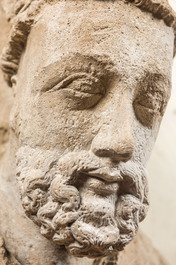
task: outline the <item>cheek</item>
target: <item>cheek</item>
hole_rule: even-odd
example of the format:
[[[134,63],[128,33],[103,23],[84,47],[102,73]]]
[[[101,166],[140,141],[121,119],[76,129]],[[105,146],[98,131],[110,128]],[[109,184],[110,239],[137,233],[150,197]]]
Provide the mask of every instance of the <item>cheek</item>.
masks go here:
[[[146,162],[147,163],[152,151],[156,138],[159,127],[159,125],[154,125],[156,126],[150,129],[142,125],[139,121],[135,120],[133,123],[133,136],[135,144],[135,147],[132,160],[133,159],[136,162],[146,166]]]
[[[62,153],[71,151],[75,151],[80,149],[89,150],[92,141],[98,130],[96,118],[94,113],[90,110],[86,110],[80,111],[70,110],[62,99],[49,94],[50,95],[33,98],[30,102],[32,102],[25,107],[25,116],[27,112],[28,119],[22,118],[21,126],[21,130],[24,134],[20,136],[23,138],[22,142],[34,146],[40,146],[43,148],[51,149],[56,147],[58,151]]]

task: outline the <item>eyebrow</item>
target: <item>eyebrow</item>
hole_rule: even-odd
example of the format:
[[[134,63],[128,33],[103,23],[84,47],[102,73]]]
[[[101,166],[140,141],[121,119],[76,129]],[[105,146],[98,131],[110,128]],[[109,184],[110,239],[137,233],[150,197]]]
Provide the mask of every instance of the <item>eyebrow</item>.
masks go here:
[[[137,93],[147,92],[151,87],[151,93],[153,88],[154,91],[161,93],[159,94],[162,94],[163,98],[166,97],[166,99],[168,99],[170,95],[171,89],[171,78],[169,79],[167,75],[163,73],[159,72],[158,68],[157,70],[151,72],[147,71],[144,71],[144,75],[143,76],[140,80],[137,85],[138,89]]]
[[[65,57],[61,57],[59,61],[53,62],[46,66],[41,69],[33,78],[33,80],[35,91],[47,90],[47,87],[51,87],[54,86],[66,78],[71,75],[78,74],[89,74],[95,77],[99,78],[108,75],[112,74],[116,74],[117,76],[117,71],[113,63],[109,57],[105,55],[84,55],[77,53],[75,54],[69,54],[71,55]]]

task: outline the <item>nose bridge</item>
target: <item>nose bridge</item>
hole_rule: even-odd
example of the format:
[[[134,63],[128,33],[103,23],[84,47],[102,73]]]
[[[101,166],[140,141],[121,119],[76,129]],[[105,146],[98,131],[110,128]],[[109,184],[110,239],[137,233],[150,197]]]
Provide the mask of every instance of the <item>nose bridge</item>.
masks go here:
[[[113,106],[104,119],[104,121],[98,133],[94,139],[92,143],[92,151],[98,156],[105,157],[109,157],[113,160],[122,161],[126,161],[130,159],[133,153],[134,149],[134,142],[132,134],[132,123],[130,105],[126,100],[122,100],[118,106]]]

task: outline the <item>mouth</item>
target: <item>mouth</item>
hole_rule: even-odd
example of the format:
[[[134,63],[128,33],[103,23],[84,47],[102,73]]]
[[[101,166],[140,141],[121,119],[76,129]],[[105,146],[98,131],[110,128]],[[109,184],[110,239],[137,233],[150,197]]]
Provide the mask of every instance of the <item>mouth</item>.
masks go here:
[[[109,195],[116,194],[119,188],[119,184],[122,180],[122,178],[120,174],[120,171],[116,170],[110,170],[109,168],[105,167],[103,168],[95,169],[84,172],[80,172],[79,175],[80,175],[79,179],[83,180],[84,184],[83,183],[83,188],[86,184],[86,188],[94,192],[98,195],[106,196]]]
[[[97,177],[99,179],[103,180],[107,183],[111,183],[115,182],[118,183],[122,181],[123,179],[121,175],[120,170],[116,169],[111,169],[107,167],[102,167],[102,168],[90,170],[87,173],[88,175],[93,177]]]

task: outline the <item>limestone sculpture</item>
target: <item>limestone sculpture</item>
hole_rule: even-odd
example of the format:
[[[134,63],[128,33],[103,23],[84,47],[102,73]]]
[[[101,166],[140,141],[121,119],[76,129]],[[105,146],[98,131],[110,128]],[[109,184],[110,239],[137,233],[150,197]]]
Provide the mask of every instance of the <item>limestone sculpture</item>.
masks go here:
[[[8,42],[2,53],[1,68],[8,86],[12,88],[14,96],[10,119],[10,138],[5,163],[11,163],[12,167],[8,177],[13,178],[15,173],[22,204],[26,215],[40,228],[40,233],[49,240],[50,245],[65,247],[69,254],[79,257],[97,258],[107,256],[122,250],[136,235],[139,223],[145,218],[148,206],[148,194],[147,179],[145,167],[152,149],[170,94],[171,80],[171,69],[174,50],[175,17],[167,1],[143,0],[113,1],[91,1],[25,0],[19,1],[3,0],[2,6],[11,25],[11,29]]]

